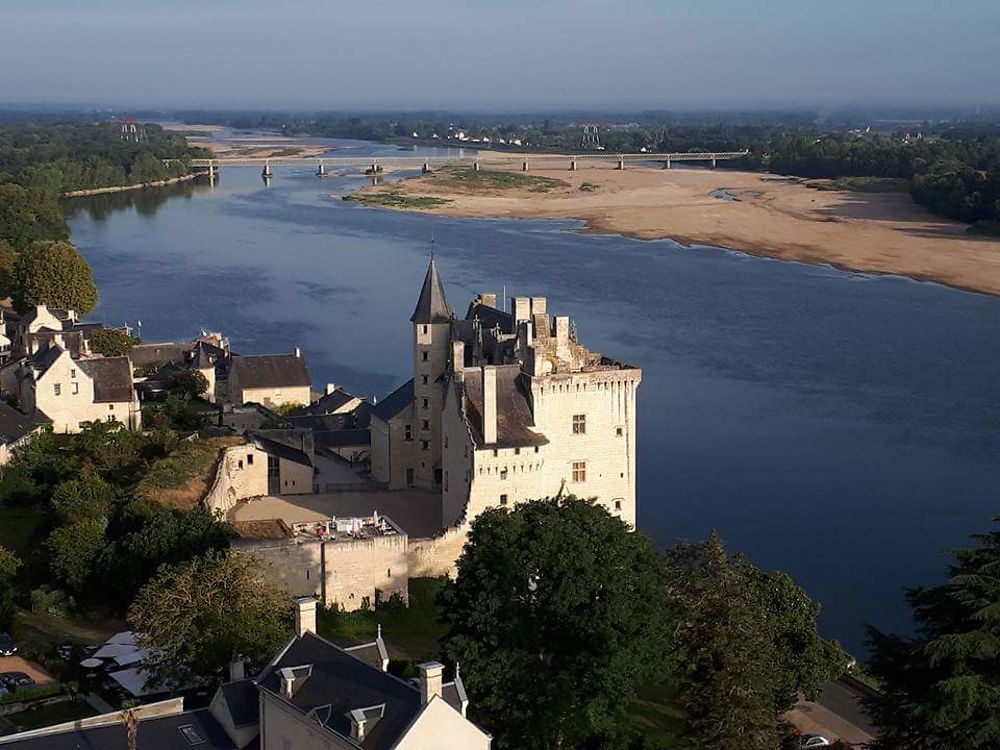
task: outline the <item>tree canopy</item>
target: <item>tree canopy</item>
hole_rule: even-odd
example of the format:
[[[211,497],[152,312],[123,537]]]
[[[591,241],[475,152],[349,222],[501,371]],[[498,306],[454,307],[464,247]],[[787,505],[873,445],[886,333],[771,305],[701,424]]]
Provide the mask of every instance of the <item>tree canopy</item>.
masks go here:
[[[93,352],[107,356],[121,356],[127,354],[135,346],[142,343],[140,338],[129,333],[125,330],[102,328],[92,332],[88,339],[88,345]]]
[[[973,535],[979,546],[952,551],[956,562],[950,566],[946,582],[937,586],[912,589],[905,594],[916,623],[916,634],[911,638],[885,633],[869,627],[869,644],[872,654],[867,667],[882,683],[883,696],[869,703],[873,717],[882,732],[878,746],[887,750],[983,750],[1000,747],[1000,530]]]
[[[238,657],[247,659],[254,668],[262,667],[280,647],[290,632],[291,598],[273,586],[256,560],[238,553],[211,552],[178,565],[165,567],[139,593],[129,611],[129,621],[140,634],[143,647],[154,649],[155,656],[149,666],[155,679],[166,685],[186,685],[198,678],[223,680],[231,662]]]
[[[464,552],[457,562],[458,577],[442,591],[442,615],[449,627],[445,642],[447,656],[460,663],[464,682],[474,697],[474,715],[494,732],[499,748],[575,748],[594,740],[609,748],[621,740],[626,722],[626,710],[641,683],[663,676],[668,617],[661,557],[650,540],[589,501],[571,498],[543,500],[520,505],[514,510],[490,509],[476,517]]]
[[[14,264],[12,296],[16,310],[26,311],[37,304],[71,309],[83,315],[91,313],[98,302],[98,293],[88,263],[71,243],[60,241],[36,241],[27,246],[18,256]]]
[[[687,735],[692,747],[723,750],[778,749],[782,738],[778,715],[792,707],[798,690],[813,696],[822,682],[844,673],[848,659],[836,645],[825,644],[815,629],[819,609],[785,573],[765,573],[742,555],[730,556],[716,533],[706,542],[681,544],[667,554],[668,592],[677,613],[673,642],[673,655],[679,690],[686,715]]]
[[[9,628],[15,609],[15,594],[14,579],[21,561],[11,552],[0,545],[0,629]]]

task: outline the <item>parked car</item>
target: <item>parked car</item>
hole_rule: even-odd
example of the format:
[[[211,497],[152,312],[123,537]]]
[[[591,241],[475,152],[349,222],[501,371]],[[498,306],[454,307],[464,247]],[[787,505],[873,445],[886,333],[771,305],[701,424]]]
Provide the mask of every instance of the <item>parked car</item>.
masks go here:
[[[29,687],[35,684],[34,679],[22,672],[13,671],[9,672],[0,673],[0,685],[5,686],[8,690],[13,691],[25,687]]]
[[[13,656],[18,650],[18,648],[12,637],[7,632],[0,632],[0,656]]]
[[[798,747],[804,750],[807,749],[827,747],[831,746],[832,744],[828,739],[821,735],[817,734],[804,734],[799,738]]]

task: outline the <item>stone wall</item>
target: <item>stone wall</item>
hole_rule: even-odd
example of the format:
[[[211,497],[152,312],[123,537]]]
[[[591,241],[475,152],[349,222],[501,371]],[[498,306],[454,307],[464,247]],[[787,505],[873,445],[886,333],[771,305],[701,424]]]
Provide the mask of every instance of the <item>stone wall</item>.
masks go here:
[[[464,520],[447,529],[440,536],[410,542],[408,553],[409,573],[411,577],[436,577],[444,575],[451,577],[456,576],[456,563],[462,552],[468,537],[470,526]]]
[[[250,445],[242,445],[228,448],[224,450],[217,466],[215,480],[202,502],[205,507],[224,518],[237,503],[244,499],[267,495],[267,454]]]

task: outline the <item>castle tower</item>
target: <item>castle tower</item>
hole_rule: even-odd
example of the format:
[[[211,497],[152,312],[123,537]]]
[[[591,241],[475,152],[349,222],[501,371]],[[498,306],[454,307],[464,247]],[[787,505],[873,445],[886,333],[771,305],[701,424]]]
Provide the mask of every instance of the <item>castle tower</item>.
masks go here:
[[[448,302],[432,255],[417,304],[411,319],[414,327],[414,388],[415,447],[414,474],[416,486],[432,489],[440,488],[442,480],[441,456],[442,446],[441,414],[443,409],[444,391],[443,377],[446,371],[450,341],[450,331],[453,314]]]

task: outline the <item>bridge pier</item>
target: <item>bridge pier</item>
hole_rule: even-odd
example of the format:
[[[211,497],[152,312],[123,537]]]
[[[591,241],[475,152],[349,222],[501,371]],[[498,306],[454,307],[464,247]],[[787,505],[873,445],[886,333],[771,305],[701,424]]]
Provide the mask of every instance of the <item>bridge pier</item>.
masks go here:
[[[717,165],[716,162],[716,157],[713,155],[711,159],[711,169],[715,169]]]
[[[619,170],[624,170],[625,168],[625,161],[623,158],[619,158],[617,163],[617,167],[615,167]]]
[[[327,174],[324,161],[318,161],[318,167],[316,173],[316,177],[325,177]]]
[[[473,167],[473,171],[475,172],[479,172],[480,170],[480,163],[478,159],[474,162]]]
[[[570,163],[570,171],[577,171],[578,165],[577,166],[577,161],[576,159],[572,159]]]
[[[270,167],[269,162],[265,160],[265,164],[261,174],[262,177],[266,179],[273,177]]]
[[[426,174],[431,172],[431,168],[429,162],[425,160],[422,166],[422,173]]]
[[[672,169],[671,163],[671,159],[668,157],[666,160],[663,168],[668,170]]]
[[[528,163],[527,159],[524,159],[522,163],[522,172],[527,172],[528,170]]]

